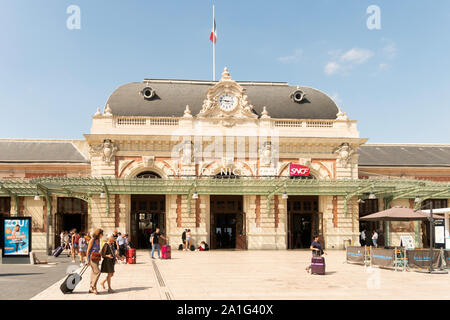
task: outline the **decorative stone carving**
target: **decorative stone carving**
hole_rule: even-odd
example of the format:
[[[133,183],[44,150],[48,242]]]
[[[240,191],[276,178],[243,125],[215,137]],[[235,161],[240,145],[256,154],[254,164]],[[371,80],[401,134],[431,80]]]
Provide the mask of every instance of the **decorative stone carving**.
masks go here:
[[[266,110],[266,105],[265,107],[264,105],[263,110],[261,114],[261,118],[264,119],[266,119],[271,118],[268,113],[267,108]]]
[[[101,113],[100,108],[97,108],[97,110],[95,114],[93,115],[95,116],[98,117],[96,116],[101,116]]]
[[[340,120],[347,121],[348,119],[348,117],[345,112],[341,112],[343,111],[338,107],[338,113],[336,114],[337,118],[336,120]]]
[[[183,117],[187,118],[191,118],[193,117],[189,106],[190,105],[186,105],[186,108],[184,112],[184,116]]]
[[[260,153],[260,164],[263,166],[270,166],[272,162],[272,147],[271,142],[267,141],[268,142],[265,142],[263,146],[260,150],[259,155]]]
[[[221,119],[220,123],[224,126],[231,127],[236,124],[236,119],[255,119],[258,117],[248,99],[248,97],[245,93],[245,89],[236,82],[232,80],[227,68],[225,68],[221,79],[212,87],[207,92],[207,96],[203,103],[202,108],[197,117],[200,118],[206,118]],[[235,106],[231,107],[228,109],[221,109],[219,105],[219,97],[225,95],[230,95],[236,102]]]
[[[311,158],[299,158],[299,160],[298,160],[300,165],[305,165],[303,166],[311,167]]]
[[[109,165],[111,165],[110,164],[118,149],[115,145],[110,139],[105,139],[102,144],[95,145],[91,145],[90,148],[90,153],[94,155],[100,155],[102,156],[102,160]]]
[[[155,156],[142,156],[142,162],[145,167],[153,167],[155,162]]]
[[[183,146],[182,163],[185,164],[191,164],[193,161],[193,145],[191,141],[184,141]]]
[[[118,171],[120,175],[121,175],[124,170],[130,163],[134,162],[134,160],[120,160],[119,163],[119,169]]]
[[[222,157],[222,167],[225,168],[232,168],[234,164],[234,157],[230,156],[226,156]]]
[[[112,116],[112,111],[108,103],[105,107],[104,112],[104,116]]]
[[[354,153],[354,149],[347,143],[343,143],[332,152],[338,155],[338,161],[341,163],[342,167],[347,167],[349,161]]]

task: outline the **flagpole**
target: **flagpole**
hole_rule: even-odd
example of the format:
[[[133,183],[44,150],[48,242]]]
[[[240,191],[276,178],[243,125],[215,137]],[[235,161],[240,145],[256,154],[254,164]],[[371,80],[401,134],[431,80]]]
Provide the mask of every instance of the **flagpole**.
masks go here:
[[[215,81],[215,24],[215,7],[213,4],[213,32],[214,30],[213,37],[213,81]]]

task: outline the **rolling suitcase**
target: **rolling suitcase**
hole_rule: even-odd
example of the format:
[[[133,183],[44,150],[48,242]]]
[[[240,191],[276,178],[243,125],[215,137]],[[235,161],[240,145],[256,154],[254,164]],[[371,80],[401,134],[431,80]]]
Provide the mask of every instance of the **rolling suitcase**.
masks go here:
[[[312,257],[311,266],[311,274],[325,275],[325,261],[324,257],[318,256],[314,256]]]
[[[84,273],[89,266],[90,265],[86,264],[82,267],[80,274],[74,273],[69,274],[65,279],[60,286],[60,290],[61,290],[63,294],[72,293],[75,288],[81,280]]]
[[[171,259],[171,246],[169,245],[164,245],[163,244],[161,252],[163,254],[161,255],[162,259]]]
[[[54,257],[58,257],[63,251],[65,249],[61,246],[60,246],[54,250],[52,254]]]
[[[126,262],[129,264],[136,264],[136,249],[128,249],[126,252]]]

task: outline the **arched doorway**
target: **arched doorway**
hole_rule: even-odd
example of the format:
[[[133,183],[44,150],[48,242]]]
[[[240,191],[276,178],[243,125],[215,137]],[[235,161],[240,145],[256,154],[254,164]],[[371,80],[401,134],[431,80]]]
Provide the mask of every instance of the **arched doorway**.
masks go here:
[[[223,195],[215,195],[210,197],[210,218],[211,236],[210,241],[212,249],[247,249],[246,238],[246,218],[243,209],[243,196]]]
[[[322,218],[318,210],[318,204],[319,196],[289,196],[287,202],[288,224],[288,249],[300,249],[309,248],[314,235],[320,235],[320,230],[322,230],[321,222]]]
[[[165,214],[165,195],[135,194],[131,196],[130,225],[130,236],[132,245],[136,248],[141,249],[150,248],[150,236],[158,227],[164,235],[166,229]],[[136,175],[136,178],[141,179],[161,179],[161,176],[157,173],[153,171],[144,171]],[[165,243],[162,239],[161,246]]]
[[[69,231],[75,228],[79,232],[87,232],[88,203],[85,201],[77,198],[69,197],[57,197],[57,211],[55,215],[55,247],[59,246],[61,242],[60,235],[62,231]]]

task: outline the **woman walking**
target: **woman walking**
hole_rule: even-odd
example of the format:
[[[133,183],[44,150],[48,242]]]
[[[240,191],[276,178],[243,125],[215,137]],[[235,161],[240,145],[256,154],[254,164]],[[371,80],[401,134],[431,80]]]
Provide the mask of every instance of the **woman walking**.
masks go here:
[[[97,283],[99,279],[100,275],[99,263],[101,259],[100,248],[100,241],[103,235],[103,229],[96,229],[92,236],[91,240],[89,242],[87,251],[88,253],[87,259],[87,263],[90,264],[92,270],[91,274],[89,294],[90,293],[98,294],[97,287]]]
[[[106,290],[105,286],[105,282],[109,283],[108,284],[108,293],[114,293],[114,291],[111,287],[111,279],[114,274],[114,266],[116,259],[115,251],[113,246],[115,241],[115,237],[111,234],[107,236],[107,243],[103,247],[101,252],[103,259],[101,267],[101,273],[107,273],[107,278],[101,282],[102,287]]]
[[[88,247],[88,242],[87,242],[85,237],[85,233],[81,232],[83,233],[80,233],[79,246],[79,252],[80,262],[80,266],[83,266],[85,262],[84,263],[85,257],[87,261],[87,259],[86,255]]]

